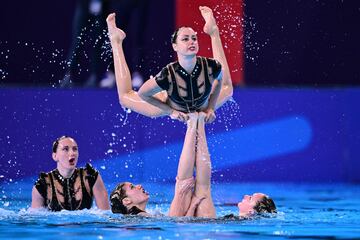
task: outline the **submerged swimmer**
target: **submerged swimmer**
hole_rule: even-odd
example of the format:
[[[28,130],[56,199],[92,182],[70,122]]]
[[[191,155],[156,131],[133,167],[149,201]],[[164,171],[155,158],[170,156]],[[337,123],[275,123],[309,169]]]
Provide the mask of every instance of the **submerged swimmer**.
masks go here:
[[[85,168],[78,168],[76,167],[79,155],[78,146],[73,138],[66,136],[62,136],[53,143],[52,154],[52,158],[57,164],[57,168],[51,172],[45,173],[41,173],[32,190],[32,199],[31,208],[46,208],[52,211],[90,209],[95,198],[96,204],[99,209],[106,210],[110,209],[108,199],[108,195],[102,179],[98,171],[97,171],[88,163]]]
[[[211,162],[206,139],[205,130],[205,120],[206,114],[202,112],[198,113],[191,113],[187,122],[187,130],[182,151],[179,162],[175,188],[175,194],[169,210],[169,216],[175,216],[179,217],[184,216],[215,218],[216,213],[211,194]],[[112,212],[133,215],[152,216],[145,210],[149,199],[149,195],[141,185],[134,185],[129,182],[119,183],[110,195],[111,207]],[[251,196],[245,195],[242,201],[238,203],[239,212],[238,216],[230,215],[225,216],[225,218],[237,217],[238,218],[248,218],[260,213],[276,213],[276,208],[274,202],[267,195],[260,193],[256,193]],[[196,177],[192,177],[195,169]]]
[[[245,195],[242,200],[242,201],[238,203],[239,212],[239,216],[242,217],[249,217],[253,216],[257,214],[266,213],[276,213],[276,207],[274,201],[268,196],[262,193],[255,193],[252,195]]]
[[[215,217],[215,210],[211,195],[210,183],[211,171],[211,164],[208,150],[206,140],[204,127],[206,114],[202,112],[198,113],[189,113],[189,118],[187,122],[187,129],[181,154],[178,166],[174,197],[169,210],[169,216],[176,216]],[[149,194],[145,191],[141,185],[134,185],[128,182],[118,184],[110,195],[111,209],[114,213],[118,213],[136,215],[151,216],[146,211],[146,206],[149,199]],[[195,165],[196,165],[196,179],[193,176]]]
[[[180,27],[172,36],[172,43],[173,49],[177,52],[178,62],[168,64],[159,74],[145,82],[138,92],[132,90],[130,72],[127,65],[124,54],[122,44],[126,36],[124,32],[116,26],[114,13],[108,16],[107,21],[110,41],[112,46],[117,88],[120,102],[122,106],[144,115],[152,117],[164,116],[167,115],[174,119],[186,122],[187,118],[186,113],[197,111],[202,111],[206,114],[205,121],[212,122],[215,118],[214,110],[218,108],[231,98],[233,91],[229,68],[226,59],[217,25],[211,9],[207,7],[199,7],[200,11],[205,21],[204,32],[211,36],[211,41],[214,59],[199,57],[196,56],[199,48],[196,31],[189,27]]]

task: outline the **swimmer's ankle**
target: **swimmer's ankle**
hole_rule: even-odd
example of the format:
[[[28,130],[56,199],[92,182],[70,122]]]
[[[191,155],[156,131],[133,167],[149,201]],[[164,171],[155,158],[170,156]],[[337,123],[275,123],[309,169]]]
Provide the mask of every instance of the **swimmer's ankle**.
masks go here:
[[[220,36],[220,32],[218,26],[216,25],[217,26],[213,28],[212,32],[208,34],[210,37],[219,37]]]

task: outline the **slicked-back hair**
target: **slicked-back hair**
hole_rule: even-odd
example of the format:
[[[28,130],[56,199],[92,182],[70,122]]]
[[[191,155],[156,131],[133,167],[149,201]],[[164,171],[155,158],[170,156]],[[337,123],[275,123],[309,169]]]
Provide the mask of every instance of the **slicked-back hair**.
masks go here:
[[[121,182],[123,183],[119,183],[110,195],[111,209],[113,213],[115,213],[128,214],[128,210],[126,206],[125,206],[122,201],[126,196],[127,198],[126,193],[123,187],[125,184],[125,182]]]
[[[174,44],[175,44],[177,39],[178,33],[179,32],[181,28],[191,28],[187,26],[182,26],[178,28],[177,28],[171,36],[171,43]]]
[[[276,213],[276,207],[274,202],[270,197],[266,196],[265,196],[255,205],[254,210],[259,213]]]
[[[53,143],[52,148],[52,152],[55,153],[56,153],[58,146],[60,141],[64,139],[69,138],[73,139],[72,137],[65,135],[62,136],[56,139]]]

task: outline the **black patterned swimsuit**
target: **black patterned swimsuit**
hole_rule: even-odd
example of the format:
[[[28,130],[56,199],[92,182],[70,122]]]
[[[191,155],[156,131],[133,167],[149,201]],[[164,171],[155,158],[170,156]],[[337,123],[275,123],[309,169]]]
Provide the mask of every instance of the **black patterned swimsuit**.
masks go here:
[[[221,64],[217,61],[211,58],[197,57],[195,66],[191,74],[188,74],[178,62],[171,63],[164,67],[158,75],[156,75],[155,79],[157,83],[162,89],[167,91],[169,98],[168,100],[171,107],[179,111],[186,112],[192,112],[197,111],[206,107],[214,79],[218,79],[221,69]]]
[[[76,168],[74,172],[70,178],[65,178],[59,173],[58,168],[48,173],[41,173],[38,180],[36,181],[35,186],[38,191],[45,200],[44,205],[46,207],[51,211],[72,210],[90,209],[93,201],[93,194],[92,189],[98,177],[98,172],[88,163],[85,168]]]

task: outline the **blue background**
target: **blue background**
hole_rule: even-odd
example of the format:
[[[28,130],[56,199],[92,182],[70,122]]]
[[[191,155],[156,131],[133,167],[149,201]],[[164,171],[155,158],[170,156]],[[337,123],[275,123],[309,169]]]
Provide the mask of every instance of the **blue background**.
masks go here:
[[[214,168],[213,181],[230,182],[234,181],[359,182],[360,115],[359,111],[360,55],[360,32],[357,27],[360,20],[360,1],[354,0],[314,1],[252,0],[243,2],[244,18],[238,27],[244,30],[244,36],[235,36],[236,40],[243,41],[244,51],[244,68],[232,71],[243,70],[247,88],[235,89],[234,100],[219,111],[217,121],[207,127],[210,149]],[[24,178],[36,178],[39,172],[52,170],[56,166],[51,157],[51,145],[54,139],[64,134],[74,136],[80,147],[80,165],[90,161],[100,170],[106,182],[117,182],[131,178],[135,181],[173,182],[185,129],[184,125],[166,118],[152,119],[123,111],[117,101],[116,90],[88,89],[57,89],[57,85],[64,76],[64,64],[72,38],[71,29],[76,1],[41,1],[3,1],[1,10],[0,25],[0,182],[18,181]],[[157,73],[159,69],[173,59],[169,37],[174,29],[176,16],[175,1],[161,0],[149,0],[148,25],[142,30],[146,33],[143,76]],[[104,69],[112,62],[110,48],[106,47],[102,64]],[[82,58],[85,62],[79,66],[85,78],[91,58]],[[219,18],[231,17],[231,4],[227,12],[217,13]],[[223,42],[229,41],[228,34],[223,34]]]
[[[323,89],[298,88],[288,89],[275,89],[259,88],[257,89],[236,89],[233,101],[228,103],[218,111],[216,122],[207,126],[210,153],[213,163],[213,180],[221,182],[255,181],[328,182],[359,182],[360,111],[356,104],[360,101],[360,88]],[[1,182],[16,181],[23,178],[36,177],[40,171],[49,171],[57,166],[51,157],[51,146],[54,139],[62,135],[72,135],[78,142],[80,154],[80,165],[90,162],[98,168],[107,184],[127,180],[146,182],[173,182],[185,131],[184,124],[172,121],[167,117],[152,119],[124,111],[117,102],[117,94],[115,90],[82,89],[62,90],[39,88],[18,89],[14,88],[2,88],[0,92],[0,130],[0,177]]]

